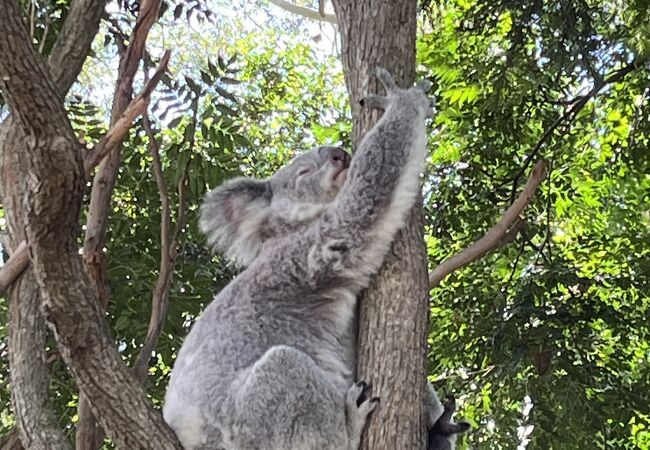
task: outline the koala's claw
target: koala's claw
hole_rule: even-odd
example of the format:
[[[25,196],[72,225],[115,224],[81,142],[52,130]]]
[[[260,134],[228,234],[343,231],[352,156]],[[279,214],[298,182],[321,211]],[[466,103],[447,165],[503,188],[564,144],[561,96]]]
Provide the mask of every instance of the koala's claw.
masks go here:
[[[345,405],[346,415],[346,423],[349,439],[349,443],[348,450],[357,450],[358,448],[363,428],[369,416],[379,403],[379,397],[369,397],[372,387],[370,384],[361,381],[352,385],[347,392]]]
[[[362,403],[368,401],[368,396],[372,389],[372,384],[367,384],[366,382],[362,381],[356,384],[356,385],[361,388],[361,391],[358,396],[356,402],[357,407],[360,407]]]
[[[346,401],[348,408],[357,409],[364,415],[366,415],[373,411],[380,401],[379,397],[369,397],[372,389],[372,385],[362,381],[354,384],[348,391]]]
[[[382,109],[386,109],[388,105],[388,101],[387,98],[382,96],[372,94],[362,98],[359,102],[362,107]]]
[[[381,68],[377,68],[376,75],[386,91],[386,96],[371,94],[363,98],[359,102],[362,107],[374,108],[386,110],[395,97],[402,91],[396,85],[394,79],[386,69]],[[432,83],[426,79],[422,79],[413,87],[403,92],[410,92],[417,91],[423,95],[432,87]],[[434,113],[433,109],[435,105],[435,101],[425,95],[426,99],[425,112],[425,117],[432,117]]]

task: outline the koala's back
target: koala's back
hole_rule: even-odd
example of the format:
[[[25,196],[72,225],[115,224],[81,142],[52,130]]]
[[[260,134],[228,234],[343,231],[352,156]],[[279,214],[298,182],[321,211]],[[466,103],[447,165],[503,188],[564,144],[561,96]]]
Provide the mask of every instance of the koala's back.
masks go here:
[[[247,379],[254,365],[269,349],[284,346],[296,349],[309,356],[326,375],[336,391],[344,393],[352,382],[355,356],[354,329],[355,294],[352,290],[339,286],[312,286],[305,271],[307,254],[296,255],[295,238],[286,236],[237,277],[216,296],[192,328],[179,352],[166,396],[164,411],[166,421],[175,429],[186,448],[218,448],[235,438],[229,435],[236,425],[229,423],[231,419],[229,412],[236,407],[238,389]]]

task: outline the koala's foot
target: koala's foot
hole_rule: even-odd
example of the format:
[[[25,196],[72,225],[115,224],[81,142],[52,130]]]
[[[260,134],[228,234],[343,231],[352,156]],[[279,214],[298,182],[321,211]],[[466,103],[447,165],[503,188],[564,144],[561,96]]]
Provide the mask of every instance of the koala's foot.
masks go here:
[[[380,402],[379,397],[370,397],[372,386],[362,381],[354,384],[348,390],[345,403],[347,427],[349,442],[348,450],[357,450],[359,445],[362,432],[368,417]]]

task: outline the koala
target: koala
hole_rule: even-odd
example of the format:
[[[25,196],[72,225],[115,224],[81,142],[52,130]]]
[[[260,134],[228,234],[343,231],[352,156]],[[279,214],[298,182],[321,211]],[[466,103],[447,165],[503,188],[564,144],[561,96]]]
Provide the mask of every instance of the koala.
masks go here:
[[[440,400],[432,385],[427,382],[427,390],[425,396],[425,401],[426,423],[428,432],[427,441],[427,450],[455,450],[457,435],[465,432],[470,429],[469,423],[465,422],[453,422],[452,417],[456,408],[455,398],[452,396],[447,396],[443,405]]]
[[[384,108],[382,119],[363,138],[353,158],[340,148],[323,146],[302,155],[267,179],[236,178],[208,193],[201,207],[200,226],[211,246],[244,268],[211,302],[193,326],[177,356],[165,398],[163,415],[186,449],[255,450],[357,450],[366,419],[379,402],[367,384],[354,382],[356,335],[356,298],[379,268],[420,187],[420,174],[427,151],[425,118],[432,116],[432,102],[425,96],[426,82],[409,89],[398,89],[389,72],[379,69],[376,74],[386,90],[386,96],[367,96],[366,106]]]

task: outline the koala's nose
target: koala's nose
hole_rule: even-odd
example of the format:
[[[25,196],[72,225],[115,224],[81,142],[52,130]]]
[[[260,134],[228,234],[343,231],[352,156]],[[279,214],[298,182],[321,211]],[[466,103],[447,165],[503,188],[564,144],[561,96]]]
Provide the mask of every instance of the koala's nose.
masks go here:
[[[340,148],[338,147],[329,147],[329,157],[332,162],[336,165],[342,165],[343,168],[349,168],[351,158],[349,154]]]

